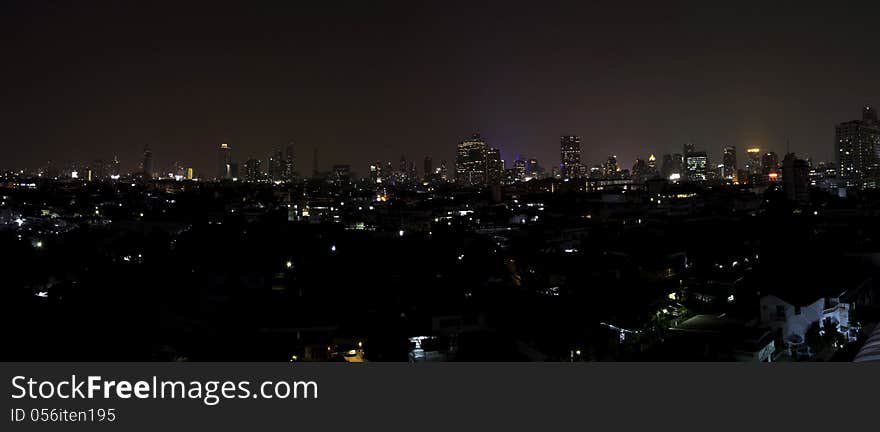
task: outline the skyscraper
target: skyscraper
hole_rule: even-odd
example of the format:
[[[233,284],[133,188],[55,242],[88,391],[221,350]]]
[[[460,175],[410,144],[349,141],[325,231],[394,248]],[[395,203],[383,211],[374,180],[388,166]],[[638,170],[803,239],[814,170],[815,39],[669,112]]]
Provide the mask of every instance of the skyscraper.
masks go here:
[[[778,173],[778,155],[774,152],[770,151],[763,154],[761,158],[762,174],[768,176],[774,173]]]
[[[479,134],[477,132],[469,138],[462,141],[458,144],[456,158],[456,172],[455,181],[460,184],[468,186],[481,185],[486,183],[486,156],[488,148],[487,144]]]
[[[142,164],[144,177],[149,179],[153,177],[153,156],[152,152],[149,148],[149,146],[145,146],[143,156],[143,160]]]
[[[736,160],[736,146],[726,146],[723,151],[722,170],[721,174],[723,179],[728,180],[735,180],[736,174],[737,165]]]
[[[232,163],[231,148],[228,144],[224,143],[219,146],[218,161],[218,171],[217,180],[230,179],[233,177],[232,168]]]
[[[809,186],[810,182],[809,175],[809,166],[807,161],[796,158],[794,153],[787,153],[783,161],[782,175],[783,189],[787,200],[801,203],[805,203],[809,201]]]
[[[877,119],[877,113],[871,106],[865,106],[863,111],[861,120],[855,120],[838,124],[835,129],[835,150],[840,178],[849,186],[876,187],[880,176],[880,123]]]
[[[487,175],[486,184],[494,186],[495,185],[500,185],[503,179],[505,167],[504,162],[501,158],[499,149],[494,148],[488,148],[486,155],[486,171]]]
[[[527,174],[527,166],[526,161],[521,159],[514,160],[513,167],[514,173],[514,177],[516,181],[525,181]]]
[[[612,178],[616,177],[620,168],[617,159],[617,155],[613,155],[608,157],[605,163],[603,164],[602,169],[603,176],[606,178]]]
[[[433,159],[429,156],[425,156],[423,163],[423,167],[424,179],[428,182],[433,176]]]
[[[756,147],[746,149],[747,156],[746,163],[746,169],[750,175],[754,175],[762,173],[761,164],[761,149]]]
[[[560,136],[560,167],[562,178],[573,178],[579,176],[581,161],[581,157],[580,136]]]
[[[293,181],[295,176],[295,165],[294,146],[291,141],[287,146],[285,150],[285,155],[283,167],[283,176],[285,181]]]
[[[705,151],[692,151],[686,156],[685,161],[686,179],[689,181],[696,181],[698,182],[707,180],[708,168],[708,157]]]
[[[647,162],[647,168],[648,174],[651,178],[657,175],[657,163],[656,158],[654,154],[650,154],[650,155]]]
[[[245,177],[246,181],[251,182],[256,182],[262,180],[262,161],[259,159],[255,159],[253,158],[246,161],[245,166]]]

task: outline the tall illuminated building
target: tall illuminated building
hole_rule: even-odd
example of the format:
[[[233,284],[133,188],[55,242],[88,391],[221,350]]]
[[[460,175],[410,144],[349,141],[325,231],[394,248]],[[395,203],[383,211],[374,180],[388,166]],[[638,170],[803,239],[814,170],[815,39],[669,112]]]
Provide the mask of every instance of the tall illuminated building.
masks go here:
[[[685,165],[686,179],[689,181],[694,181],[699,182],[707,180],[708,172],[708,157],[705,151],[691,151],[685,158]]]
[[[233,177],[232,168],[232,161],[231,148],[228,144],[224,143],[219,146],[218,161],[218,167],[217,180],[231,179]]]
[[[250,159],[245,162],[245,177],[246,181],[251,182],[256,182],[262,180],[262,161],[259,159]]]
[[[525,181],[527,174],[527,165],[526,161],[520,158],[514,161],[513,165],[514,177],[516,181]]]
[[[500,185],[503,179],[505,167],[504,161],[501,158],[499,150],[495,148],[488,148],[486,154],[486,184],[491,185]]]
[[[290,142],[285,149],[285,152],[283,166],[283,176],[285,181],[293,181],[295,176],[295,165],[294,146],[292,142]]]
[[[580,136],[560,136],[560,173],[563,178],[573,178],[578,176],[580,172],[581,162],[581,155]]]
[[[736,178],[737,163],[736,158],[736,146],[727,146],[723,148],[722,165],[722,178],[726,180],[735,180]]]
[[[617,159],[617,155],[613,155],[608,157],[606,161],[602,166],[602,173],[605,178],[611,178],[616,177],[620,169]]]
[[[746,163],[746,170],[750,175],[754,175],[761,174],[762,170],[761,165],[761,149],[756,147],[746,149],[747,156]]]
[[[142,165],[144,177],[147,178],[153,178],[153,156],[152,152],[149,148],[149,146],[145,146]]]
[[[433,175],[433,159],[429,156],[425,156],[423,163],[423,168],[424,178],[427,182]]]
[[[835,129],[835,150],[839,176],[847,186],[877,187],[880,179],[880,124],[878,120],[876,111],[870,106],[865,106],[862,111],[862,120],[855,120],[838,124]]]
[[[761,158],[762,174],[768,176],[774,173],[778,173],[778,168],[779,162],[778,155],[774,152],[770,151],[763,154]]]
[[[485,141],[479,134],[475,133],[471,137],[460,142],[457,147],[456,160],[456,170],[455,181],[460,184],[467,186],[482,185],[486,183],[486,159],[488,147]]]

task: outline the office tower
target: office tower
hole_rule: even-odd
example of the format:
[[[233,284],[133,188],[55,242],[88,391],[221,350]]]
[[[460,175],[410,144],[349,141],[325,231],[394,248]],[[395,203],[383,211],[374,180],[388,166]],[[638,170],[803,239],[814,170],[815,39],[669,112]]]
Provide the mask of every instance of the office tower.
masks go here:
[[[761,162],[761,149],[756,147],[746,149],[747,156],[746,163],[746,171],[751,175],[756,175],[762,173]]]
[[[457,147],[456,162],[456,170],[455,181],[460,184],[467,186],[482,185],[486,183],[486,156],[488,149],[487,144],[479,134],[475,133],[471,137],[460,142]]]
[[[370,183],[377,184],[382,182],[382,169],[380,160],[375,162],[376,163],[370,164],[369,169],[369,175]]]
[[[284,162],[283,176],[285,181],[294,181],[295,177],[295,165],[294,146],[292,142],[290,142],[285,149]]]
[[[723,151],[722,170],[721,175],[723,179],[732,181],[736,179],[736,172],[737,168],[736,159],[736,146],[726,146]]]
[[[647,164],[648,173],[650,177],[654,177],[658,174],[657,167],[657,162],[656,158],[654,154],[651,154],[648,159]]]
[[[667,179],[672,174],[673,168],[673,160],[671,155],[667,153],[663,155],[663,160],[661,165],[660,174],[662,178]]]
[[[417,177],[416,170],[415,161],[409,161],[408,160],[406,177],[408,182],[413,183],[417,181]]]
[[[685,163],[685,178],[689,181],[695,181],[699,182],[707,180],[708,174],[708,157],[706,152],[693,150],[686,156]]]
[[[581,163],[581,157],[580,136],[562,136],[560,139],[560,167],[562,178],[573,178],[578,176]]]
[[[433,166],[433,159],[429,156],[425,156],[423,163],[423,174],[426,180],[432,177],[434,173]]]
[[[809,202],[810,167],[806,160],[796,158],[794,153],[787,153],[783,161],[782,174],[783,189],[787,200],[802,203]]]
[[[543,169],[539,164],[537,158],[531,158],[527,160],[526,173],[527,178],[541,178],[543,173]]]
[[[219,146],[218,163],[218,171],[217,180],[230,179],[233,177],[232,168],[232,161],[231,148],[228,144],[224,143]]]
[[[253,158],[246,161],[245,166],[245,180],[249,182],[256,182],[262,180],[262,163],[260,159],[255,159]]]
[[[602,165],[603,176],[606,178],[613,178],[617,176],[620,169],[617,159],[617,155],[612,155],[607,158],[606,162]]]
[[[142,165],[144,177],[149,179],[153,177],[153,156],[152,152],[149,148],[149,146],[145,146]]]
[[[632,167],[631,175],[633,179],[639,181],[643,181],[647,180],[649,171],[648,164],[644,159],[637,158]]]
[[[448,170],[447,161],[445,160],[441,160],[441,162],[439,170],[440,179],[444,182],[448,181]]]
[[[284,157],[282,151],[278,150],[273,155],[268,158],[267,163],[267,176],[269,180],[274,181],[282,181],[284,178]]]
[[[505,166],[504,162],[501,158],[499,149],[494,148],[488,148],[486,155],[486,170],[487,176],[486,183],[493,186],[502,184]]]
[[[513,173],[515,181],[525,181],[527,174],[527,162],[521,159],[516,159],[513,164]]]
[[[351,174],[350,165],[345,165],[342,164],[338,165],[333,165],[333,176],[334,182],[338,185],[345,185],[350,183],[351,178]]]
[[[194,171],[192,167],[188,167],[186,170],[186,179],[189,180],[193,180],[194,178]]]
[[[114,158],[112,164],[111,162],[110,173],[111,179],[118,179],[120,176],[120,163],[117,155],[114,155]]]
[[[877,119],[877,113],[871,106],[865,106],[863,111],[861,120],[855,120],[838,124],[835,129],[835,151],[838,168],[838,174],[847,186],[876,187],[880,176],[880,123]]]
[[[778,157],[776,153],[771,151],[763,154],[761,158],[762,174],[768,176],[774,173],[778,173]]]

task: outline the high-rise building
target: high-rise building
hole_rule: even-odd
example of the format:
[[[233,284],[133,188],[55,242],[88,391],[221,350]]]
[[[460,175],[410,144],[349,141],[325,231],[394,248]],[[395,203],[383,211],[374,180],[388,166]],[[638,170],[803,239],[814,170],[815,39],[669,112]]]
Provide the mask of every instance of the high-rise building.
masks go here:
[[[877,113],[871,106],[865,106],[863,111],[861,120],[855,120],[838,124],[835,129],[835,145],[838,174],[847,186],[872,187],[877,187],[880,180],[880,123],[877,119]]]
[[[287,145],[285,152],[283,171],[283,177],[285,181],[290,181],[292,182],[295,178],[295,165],[294,146],[292,142]]]
[[[605,163],[603,164],[602,169],[603,176],[606,178],[613,178],[617,176],[620,169],[617,159],[617,155],[613,155],[608,157]]]
[[[114,155],[114,158],[112,163],[111,164],[111,169],[110,173],[111,179],[118,179],[120,176],[120,163],[117,155]]]
[[[810,168],[808,162],[804,160],[796,158],[794,153],[787,153],[783,161],[782,174],[783,189],[787,200],[801,203],[805,203],[809,201]]]
[[[580,137],[572,135],[570,136],[560,136],[560,170],[563,178],[573,178],[579,175],[581,163],[581,156]]]
[[[460,184],[468,186],[481,185],[486,184],[486,158],[488,147],[485,141],[480,135],[476,133],[469,138],[462,141],[458,144],[456,158],[456,172],[455,181]]]
[[[762,174],[766,176],[769,176],[774,173],[778,174],[778,155],[774,152],[770,151],[763,154],[761,158]]]
[[[342,185],[349,184],[351,180],[351,174],[350,165],[333,165],[333,178],[334,182],[338,185]]]
[[[152,152],[149,148],[149,146],[145,146],[142,165],[144,177],[149,179],[153,177],[153,156]]]
[[[643,181],[647,180],[649,176],[648,171],[648,166],[647,162],[643,159],[637,158],[633,165],[631,173],[633,179],[637,181]]]
[[[284,180],[284,156],[282,151],[278,150],[273,155],[268,158],[267,163],[267,175],[270,180],[275,181],[280,181]]]
[[[761,149],[756,147],[746,149],[747,156],[746,163],[746,171],[751,175],[756,175],[762,173],[761,161]]]
[[[245,166],[245,180],[249,182],[256,182],[262,180],[262,161],[259,159],[255,159],[253,158],[246,161]]]
[[[537,158],[530,158],[527,162],[526,170],[526,174],[528,178],[534,178],[532,179],[542,178],[543,170],[539,164]]]
[[[486,155],[486,171],[487,175],[486,184],[494,186],[502,183],[504,174],[505,166],[504,162],[501,158],[499,149],[493,148],[488,148]]]
[[[667,179],[672,174],[673,168],[673,160],[672,155],[668,154],[663,154],[663,158],[660,170],[660,174],[662,178]]]
[[[650,154],[649,159],[648,157],[647,165],[648,173],[649,177],[654,177],[658,174],[657,167],[657,163],[656,158],[654,154]]]
[[[439,174],[441,181],[445,182],[448,181],[448,170],[447,161],[445,160],[441,160],[441,162],[438,175]]]
[[[515,181],[519,181],[521,182],[526,180],[527,174],[527,165],[526,161],[520,158],[514,161],[513,166],[513,172]]]
[[[736,180],[736,172],[737,168],[736,157],[736,146],[726,146],[723,151],[722,170],[721,175],[724,180],[729,180],[731,181]]]
[[[433,169],[433,159],[429,156],[425,156],[423,163],[423,173],[425,181],[430,181],[434,174]]]
[[[230,179],[233,177],[232,168],[232,161],[231,148],[228,144],[224,143],[219,146],[218,163],[218,171],[217,180]]]
[[[707,180],[708,172],[708,157],[705,151],[692,151],[686,156],[685,163],[686,174],[685,177],[688,181],[694,181],[699,182]]]
[[[375,162],[376,163],[370,164],[369,168],[370,182],[374,184],[382,183],[382,169],[380,160]]]

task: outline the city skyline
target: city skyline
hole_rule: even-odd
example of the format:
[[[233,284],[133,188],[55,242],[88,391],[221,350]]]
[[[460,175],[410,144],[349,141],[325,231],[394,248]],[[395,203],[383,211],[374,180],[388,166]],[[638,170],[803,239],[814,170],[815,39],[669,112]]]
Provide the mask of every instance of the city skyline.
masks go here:
[[[857,108],[872,103],[880,92],[878,63],[850,53],[869,52],[869,8],[862,15],[804,5],[795,10],[777,5],[723,7],[691,4],[651,5],[622,14],[623,6],[585,5],[535,11],[513,5],[436,10],[429,6],[406,8],[390,4],[345,9],[313,5],[308,8],[253,6],[182,7],[173,16],[160,6],[65,7],[32,2],[10,6],[2,21],[10,37],[3,42],[11,67],[1,73],[11,90],[3,102],[2,169],[37,167],[50,159],[61,163],[118,157],[124,170],[134,170],[146,145],[153,151],[159,168],[180,159],[200,172],[215,173],[216,155],[208,150],[225,141],[238,150],[239,159],[262,158],[294,141],[298,159],[310,162],[313,147],[321,149],[321,170],[346,163],[362,174],[370,160],[423,159],[454,160],[455,143],[478,130],[509,164],[519,155],[555,162],[559,134],[574,133],[582,138],[582,159],[592,165],[614,153],[625,167],[652,154],[675,153],[688,141],[717,158],[725,146],[758,147],[784,155],[787,145],[799,155],[832,161],[835,124],[857,118]],[[482,31],[465,32],[466,22],[482,21]]]

